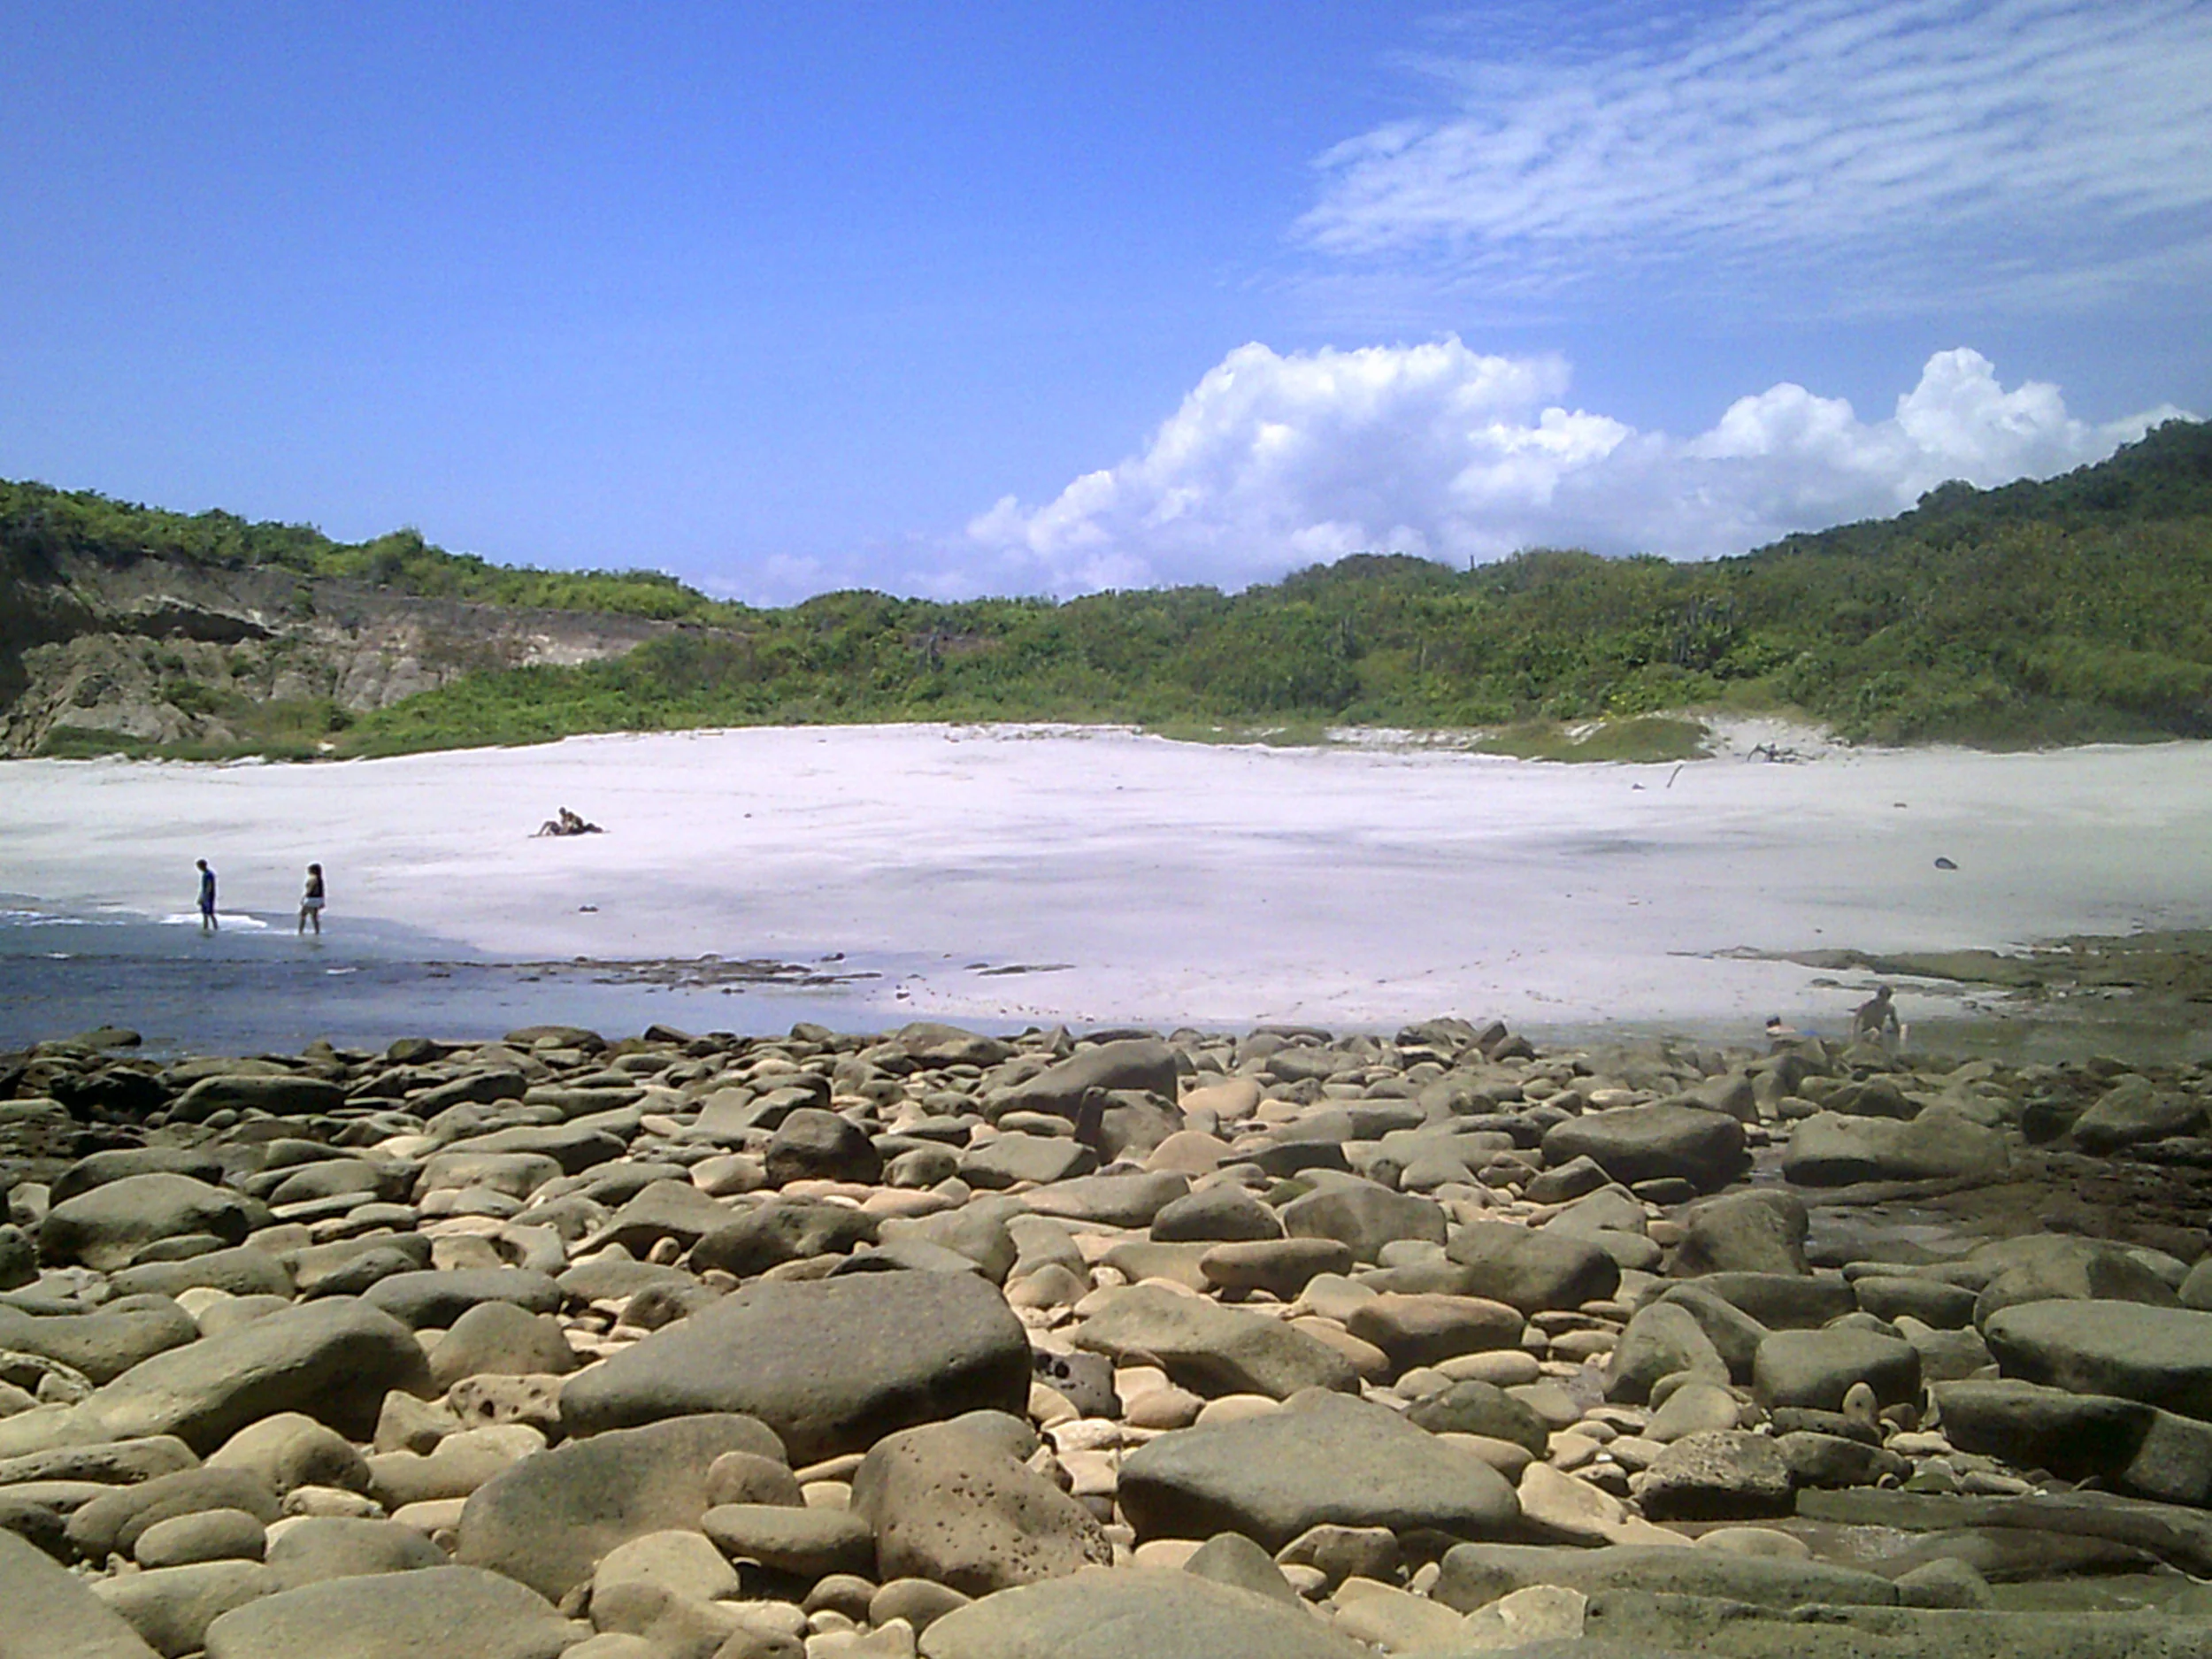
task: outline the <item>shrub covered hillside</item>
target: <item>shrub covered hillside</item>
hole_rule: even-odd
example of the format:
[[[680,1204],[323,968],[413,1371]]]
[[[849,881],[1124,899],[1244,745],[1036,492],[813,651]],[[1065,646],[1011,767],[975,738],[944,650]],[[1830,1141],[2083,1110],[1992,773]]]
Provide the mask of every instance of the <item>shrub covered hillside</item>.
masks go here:
[[[295,562],[511,603],[593,604],[703,623],[604,662],[473,674],[361,718],[340,741],[352,753],[541,740],[580,732],[731,724],[939,718],[1129,720],[1157,726],[1493,727],[1710,708],[1798,709],[1856,739],[2018,744],[2131,736],[2212,735],[2212,426],[2173,421],[2105,463],[2051,480],[1984,491],[1947,484],[1901,517],[1798,536],[1741,557],[1693,565],[1541,549],[1464,572],[1399,555],[1360,555],[1230,596],[1205,588],[1111,593],[1074,600],[907,601],[861,591],[826,595],[780,611],[717,604],[664,577],[510,571],[438,552],[411,535],[342,548],[307,531],[221,519],[207,555]],[[189,520],[115,507],[120,523],[200,527],[216,514]]]
[[[626,615],[661,620],[720,621],[737,613],[734,608],[715,602],[656,570],[558,572],[498,566],[475,556],[452,554],[427,544],[418,532],[405,528],[362,543],[338,543],[310,526],[249,521],[219,510],[190,516],[118,501],[90,492],[64,492],[38,484],[0,481],[0,554],[35,558],[69,551],[111,557],[119,554],[170,558],[204,567],[274,566],[304,576],[357,580],[422,597]]]
[[[615,662],[472,678],[366,720],[355,741],[372,748],[411,748],[699,724],[918,718],[1113,718],[1172,726],[1184,722],[1476,726],[1717,706],[1799,709],[1858,739],[2022,743],[2162,734],[2212,736],[2212,425],[2172,422],[2106,463],[2053,480],[1984,491],[1949,484],[1901,517],[1795,537],[1742,557],[1694,565],[1545,549],[1465,572],[1402,556],[1357,556],[1231,596],[1203,588],[1105,594],[1060,603],[1018,599],[941,604],[849,591],[744,617],[723,630],[657,641]]]

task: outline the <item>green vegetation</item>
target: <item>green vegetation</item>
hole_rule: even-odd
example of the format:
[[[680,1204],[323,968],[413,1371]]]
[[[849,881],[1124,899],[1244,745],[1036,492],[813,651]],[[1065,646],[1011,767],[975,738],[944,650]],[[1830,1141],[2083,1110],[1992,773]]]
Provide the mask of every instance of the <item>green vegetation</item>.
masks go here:
[[[949,604],[846,591],[772,612],[716,605],[665,578],[505,572],[398,538],[396,569],[420,592],[449,580],[490,598],[511,579],[535,595],[619,588],[626,609],[665,594],[668,615],[699,623],[612,661],[475,674],[360,719],[329,741],[349,754],[541,741],[581,732],[724,725],[926,719],[1130,720],[1179,735],[1298,741],[1337,725],[1483,729],[1503,753],[1665,759],[1695,753],[1699,730],[1686,710],[1799,710],[1858,741],[1959,741],[1996,746],[2212,733],[2212,426],[2174,421],[2106,463],[2052,480],[1986,491],[1946,484],[1901,517],[1795,537],[1741,557],[1692,565],[1540,549],[1463,572],[1404,556],[1361,555],[1229,596],[1205,587],[1105,594],[1067,602],[1001,599]],[[395,537],[349,549],[295,529],[221,519],[210,556],[259,558],[296,569],[355,570]],[[204,526],[219,514],[188,520],[114,509],[173,526]]]
[[[303,576],[353,580],[424,597],[723,624],[743,618],[745,608],[709,599],[665,573],[649,570],[560,572],[495,565],[474,555],[449,553],[425,542],[419,532],[406,528],[360,543],[338,543],[310,526],[249,521],[219,510],[191,516],[112,500],[94,492],[61,492],[40,484],[0,481],[0,554],[32,559],[73,550],[103,557],[147,554],[218,568],[278,567]]]

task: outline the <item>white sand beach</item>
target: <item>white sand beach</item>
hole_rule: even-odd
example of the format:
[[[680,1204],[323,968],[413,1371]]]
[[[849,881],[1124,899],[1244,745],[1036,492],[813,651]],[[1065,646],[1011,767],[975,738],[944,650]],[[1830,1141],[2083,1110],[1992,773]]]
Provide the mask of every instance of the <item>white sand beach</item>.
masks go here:
[[[2212,744],[2168,744],[2001,756],[1954,750],[1828,751],[1800,765],[1721,758],[1680,765],[1534,764],[1416,748],[1277,749],[1191,745],[1110,729],[906,726],[591,737],[541,747],[314,765],[15,762],[0,764],[0,889],[63,908],[187,912],[200,856],[221,872],[225,908],[288,921],[308,860],[328,869],[333,931],[360,917],[403,922],[486,951],[546,958],[847,956],[887,966],[886,1010],[979,1019],[1305,1020],[1375,1025],[1445,1010],[1555,1025],[1609,1020],[1755,1024],[1769,1012],[1833,1024],[1848,998],[1798,966],[1715,957],[1718,951],[2001,947],[2060,934],[2212,921]],[[603,836],[533,840],[531,831],[564,804],[607,826]]]

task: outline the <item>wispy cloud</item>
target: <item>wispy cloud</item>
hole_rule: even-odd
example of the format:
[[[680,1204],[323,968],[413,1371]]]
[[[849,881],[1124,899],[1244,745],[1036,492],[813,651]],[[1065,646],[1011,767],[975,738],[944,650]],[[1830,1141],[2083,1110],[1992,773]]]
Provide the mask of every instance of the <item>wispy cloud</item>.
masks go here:
[[[1466,55],[1427,60],[1441,111],[1363,134],[1321,157],[1322,195],[1299,228],[1308,245],[1355,267],[1425,273],[1496,292],[1546,292],[1625,273],[1755,276],[1853,310],[1923,302],[1938,292],[2047,306],[2078,290],[2200,280],[2212,235],[2212,7],[2188,0],[1792,0],[1548,46],[1517,30],[1486,54],[1471,30],[1455,36]]]
[[[1710,429],[1684,440],[1564,403],[1571,376],[1563,360],[1478,355],[1455,338],[1415,346],[1279,354],[1259,343],[1238,348],[1209,373],[1136,456],[1073,480],[1055,500],[1033,507],[1007,497],[970,523],[966,549],[933,569],[930,591],[1060,591],[1198,581],[1237,587],[1356,550],[1400,550],[1459,562],[1545,544],[1694,557],[1742,551],[1787,533],[1901,511],[1938,482],[1962,478],[1983,486],[2056,472],[2101,457],[2177,411],[2165,406],[2101,426],[2073,419],[2055,386],[2032,382],[2005,389],[1989,360],[1967,349],[1936,353],[1887,419],[1863,421],[1848,403],[1786,382],[1736,400]]]

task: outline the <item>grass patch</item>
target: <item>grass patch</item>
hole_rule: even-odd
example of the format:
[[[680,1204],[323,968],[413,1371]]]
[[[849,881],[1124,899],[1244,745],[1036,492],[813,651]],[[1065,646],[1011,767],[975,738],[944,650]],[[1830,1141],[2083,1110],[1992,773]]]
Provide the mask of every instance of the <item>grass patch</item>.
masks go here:
[[[1633,718],[1571,726],[1557,722],[1525,722],[1482,733],[1473,745],[1477,751],[1528,760],[1566,762],[1664,763],[1703,758],[1709,754],[1707,729],[1696,720],[1666,716],[1640,716]]]

